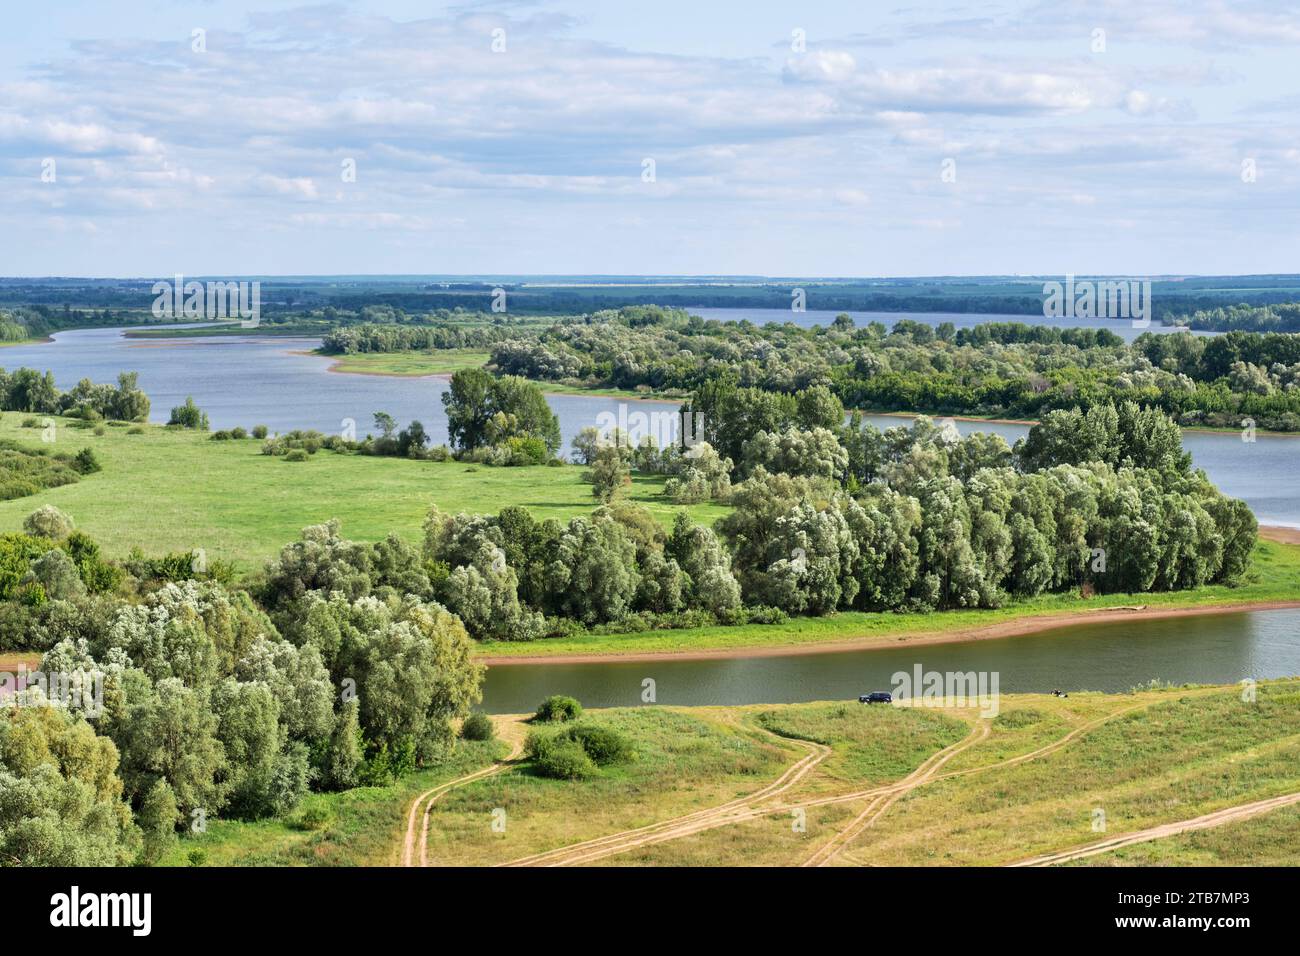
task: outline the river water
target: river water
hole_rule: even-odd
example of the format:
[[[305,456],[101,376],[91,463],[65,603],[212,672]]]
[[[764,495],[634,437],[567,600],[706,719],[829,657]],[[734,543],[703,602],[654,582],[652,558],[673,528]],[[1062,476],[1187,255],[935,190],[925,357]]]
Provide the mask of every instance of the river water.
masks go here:
[[[840,699],[855,700],[859,694],[893,688],[892,674],[923,670],[997,673],[1000,693],[1047,693],[1054,689],[1120,692],[1154,679],[1172,683],[1222,683],[1300,675],[1300,610],[1281,610],[1072,626],[1022,636],[947,644],[745,658],[614,663],[491,666],[485,682],[483,708],[492,713],[529,713],[549,694],[569,694],[591,707],[635,706],[641,704],[644,680],[654,680],[656,703],[667,705],[730,705]]]

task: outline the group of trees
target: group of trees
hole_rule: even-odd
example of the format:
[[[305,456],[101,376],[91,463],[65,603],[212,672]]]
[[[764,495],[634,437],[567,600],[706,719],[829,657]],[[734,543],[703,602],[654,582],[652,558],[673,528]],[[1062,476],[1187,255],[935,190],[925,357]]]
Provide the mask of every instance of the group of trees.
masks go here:
[[[56,387],[52,372],[41,373],[31,368],[19,368],[10,373],[0,368],[0,410],[75,416],[94,420],[145,421],[150,411],[150,400],[138,386],[136,373],[120,373],[117,386],[93,383],[90,379],[83,379],[65,393]]]
[[[638,625],[671,623],[671,614],[686,609],[733,619],[745,609],[776,609],[783,614],[825,614],[839,609],[902,610],[989,607],[1051,591],[1137,592],[1180,589],[1237,580],[1246,568],[1258,529],[1245,503],[1225,497],[1192,467],[1177,425],[1159,410],[1130,403],[1052,411],[1013,450],[1000,436],[976,432],[964,438],[925,419],[881,431],[855,414],[845,424],[836,398],[821,386],[782,396],[720,382],[698,395],[717,441],[742,450],[737,464],[706,443],[660,455],[647,443],[632,449],[624,436],[583,432],[575,442],[575,456],[588,464],[598,497],[611,502],[588,519],[537,524],[521,509],[506,509],[499,517],[430,515],[426,546],[440,600],[462,617],[474,636],[525,640],[556,631],[558,619],[602,627],[639,614]],[[667,494],[680,502],[718,498],[732,505],[713,531],[694,526],[682,515],[667,538],[644,511],[617,498],[618,478],[634,465],[647,471],[669,470]]]
[[[1280,303],[1269,305],[1255,305],[1243,304],[1198,310],[1186,315],[1175,316],[1171,324],[1184,325],[1190,328],[1219,331],[1300,332],[1300,303]]]
[[[872,477],[853,492],[826,476],[770,474],[760,466],[732,494],[733,511],[716,525],[729,547],[746,602],[775,605],[790,613],[827,613],[837,609],[910,610],[998,606],[1009,598],[1082,588],[1105,592],[1172,590],[1237,579],[1245,569],[1255,540],[1256,521],[1244,503],[1223,497],[1202,475],[1191,473],[1176,441],[1167,454],[1146,449],[1132,432],[1105,438],[1115,410],[1103,423],[1095,413],[1055,413],[1014,453],[997,435],[960,438],[921,419],[914,427],[865,432],[861,477]],[[1071,442],[1081,431],[1101,435],[1084,461]]]
[[[516,334],[508,328],[490,325],[472,326],[438,324],[426,325],[364,324],[360,325],[341,325],[330,330],[322,338],[320,349],[326,354],[344,354],[446,349],[487,348]]]
[[[963,330],[904,319],[889,329],[877,321],[857,329],[847,315],[824,327],[706,321],[677,310],[643,308],[562,321],[541,329],[521,331],[492,347],[490,368],[502,373],[585,386],[650,390],[667,394],[695,393],[726,377],[741,386],[788,394],[816,385],[826,385],[846,407],[924,413],[1040,416],[1050,410],[1134,401],[1161,408],[1183,424],[1234,425],[1249,417],[1261,427],[1300,431],[1300,370],[1294,336],[1236,333],[1231,342],[1176,333],[1145,333],[1129,345],[1110,330],[1059,329],[1015,323],[989,323]]]
[[[448,420],[449,444],[460,458],[506,464],[526,463],[537,464],[552,459],[560,445],[561,438],[558,418],[551,410],[542,391],[537,385],[517,376],[493,376],[481,368],[455,372],[441,398]]]
[[[17,690],[0,717],[0,859],[47,865],[90,865],[155,861],[183,828],[200,828],[219,815],[252,819],[291,812],[308,788],[339,789],[386,782],[418,765],[437,762],[455,745],[452,725],[478,698],[483,668],[469,659],[470,639],[461,621],[436,602],[419,552],[393,538],[371,545],[343,540],[336,523],[309,528],[244,589],[231,589],[191,565],[177,582],[138,578],[100,556],[96,545],[53,508],[33,514],[24,533],[0,536],[0,649],[41,649],[43,674],[97,676],[103,684],[97,707],[85,696],[48,703],[37,689]]]
[[[436,596],[463,621],[473,636],[506,640],[526,640],[584,627],[623,623],[634,617],[639,624],[725,619],[740,607],[740,589],[730,569],[730,558],[711,529],[692,523],[683,511],[668,534],[644,508],[620,501],[564,523],[551,519],[539,523],[523,508],[510,506],[495,516],[441,513],[435,506],[426,520],[424,552]]]

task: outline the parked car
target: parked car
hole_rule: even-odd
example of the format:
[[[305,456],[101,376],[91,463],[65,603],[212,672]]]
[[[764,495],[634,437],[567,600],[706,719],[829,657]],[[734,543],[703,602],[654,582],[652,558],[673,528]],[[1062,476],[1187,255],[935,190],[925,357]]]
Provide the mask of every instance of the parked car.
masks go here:
[[[866,695],[862,695],[858,698],[860,703],[892,703],[892,694],[888,692],[873,692]]]

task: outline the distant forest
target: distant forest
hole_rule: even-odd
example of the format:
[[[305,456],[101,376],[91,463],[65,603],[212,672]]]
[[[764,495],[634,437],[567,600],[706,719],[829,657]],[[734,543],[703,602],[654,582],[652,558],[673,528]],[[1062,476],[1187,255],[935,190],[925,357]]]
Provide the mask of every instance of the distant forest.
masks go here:
[[[643,304],[682,308],[790,308],[792,289],[803,288],[809,311],[951,312],[961,314],[1041,315],[1043,304],[1042,279],[1011,277],[884,279],[775,279],[721,277],[705,280],[603,279],[599,277],[531,278],[352,277],[276,278],[249,277],[261,282],[263,320],[271,324],[305,323],[321,326],[377,320],[364,312],[378,307],[401,316],[397,321],[421,321],[425,314],[441,310],[490,313],[494,288],[505,290],[510,315],[570,315]],[[1300,276],[1156,278],[1151,283],[1155,319],[1165,322],[1219,330],[1300,331],[1300,309],[1286,304],[1300,302]],[[0,308],[23,309],[41,333],[58,329],[150,320],[153,279],[45,279],[0,278]]]

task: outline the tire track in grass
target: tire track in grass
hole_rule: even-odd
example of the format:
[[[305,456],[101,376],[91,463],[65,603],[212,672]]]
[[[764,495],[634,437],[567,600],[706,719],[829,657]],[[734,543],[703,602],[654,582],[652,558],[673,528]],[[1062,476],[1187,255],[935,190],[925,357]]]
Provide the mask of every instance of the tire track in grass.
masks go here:
[[[490,766],[439,785],[417,796],[409,810],[401,860],[402,867],[427,866],[427,839],[432,805],[445,793],[477,780],[497,774],[506,769],[522,752],[524,742],[521,728],[517,721],[505,719],[494,719],[494,723],[503,739],[510,743],[511,748],[506,757]],[[416,822],[420,814],[423,807],[422,820],[418,841]],[[418,845],[418,864],[416,860],[416,849]]]
[[[1131,845],[1155,840],[1184,833],[1208,829],[1243,820],[1284,807],[1300,803],[1300,791],[1222,809],[1188,820],[1164,824],[1110,838],[1070,850],[1047,854],[1008,864],[1012,867],[1042,867],[1098,855]]]

